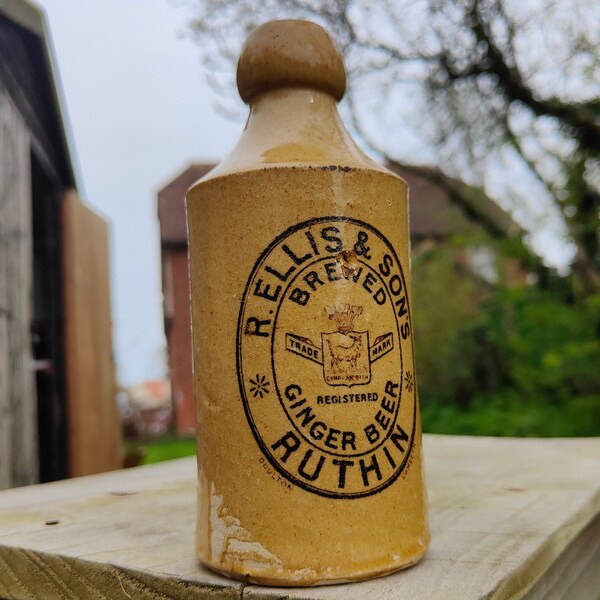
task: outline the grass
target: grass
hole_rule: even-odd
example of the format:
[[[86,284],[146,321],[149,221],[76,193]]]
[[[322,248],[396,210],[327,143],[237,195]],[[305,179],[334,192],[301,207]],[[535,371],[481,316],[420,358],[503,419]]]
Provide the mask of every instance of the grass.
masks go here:
[[[128,446],[143,446],[146,450],[146,454],[141,464],[151,464],[189,456],[194,456],[196,453],[196,443],[194,438],[180,438],[170,435],[150,441],[142,442],[138,442],[134,444],[128,444]]]

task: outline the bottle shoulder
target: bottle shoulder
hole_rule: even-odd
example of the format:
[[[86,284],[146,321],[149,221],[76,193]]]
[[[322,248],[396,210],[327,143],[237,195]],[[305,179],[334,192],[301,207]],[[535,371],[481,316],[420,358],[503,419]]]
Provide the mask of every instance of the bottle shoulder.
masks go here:
[[[288,88],[268,92],[254,98],[247,123],[236,145],[230,154],[201,181],[205,181],[238,173],[268,169],[315,169],[345,172],[350,170],[363,169],[389,174],[387,169],[365,154],[346,129],[338,113],[334,99],[328,94],[310,89]]]
[[[259,187],[280,185],[283,190],[288,185],[298,185],[299,180],[309,187],[322,184],[323,189],[334,188],[339,184],[359,185],[372,186],[377,181],[381,182],[384,187],[391,186],[405,192],[409,188],[404,179],[395,173],[373,161],[372,165],[339,163],[274,163],[266,165],[250,165],[244,169],[228,170],[215,168],[197,181],[190,187],[187,193],[188,200],[196,196],[203,196],[203,190],[213,189],[230,184],[232,188],[250,186],[260,192]]]

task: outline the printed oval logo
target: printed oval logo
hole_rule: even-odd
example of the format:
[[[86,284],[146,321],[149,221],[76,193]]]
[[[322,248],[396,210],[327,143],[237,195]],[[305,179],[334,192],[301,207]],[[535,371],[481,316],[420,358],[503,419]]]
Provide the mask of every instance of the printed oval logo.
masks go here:
[[[367,223],[344,217],[317,218],[294,226],[276,238],[257,260],[247,283],[241,305],[237,336],[237,371],[244,408],[255,438],[266,458],[283,477],[303,489],[324,496],[338,498],[364,497],[383,490],[398,478],[407,464],[414,440],[416,413],[416,396],[410,315],[405,277],[395,251],[383,235]]]

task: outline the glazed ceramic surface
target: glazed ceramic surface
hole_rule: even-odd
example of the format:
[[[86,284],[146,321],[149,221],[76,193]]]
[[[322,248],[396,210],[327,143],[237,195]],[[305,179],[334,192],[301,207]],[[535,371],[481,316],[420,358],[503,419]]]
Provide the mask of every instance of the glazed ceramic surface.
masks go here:
[[[345,77],[342,59],[328,34],[315,24],[299,21],[278,21],[260,27],[249,36],[238,64],[239,93],[250,106],[249,121],[233,153],[189,190],[187,197],[199,475],[197,555],[210,568],[237,578],[263,584],[301,586],[370,578],[412,565],[424,555],[429,543],[421,450],[421,435],[413,347],[406,183],[362,154],[337,116],[336,102],[344,93]]]

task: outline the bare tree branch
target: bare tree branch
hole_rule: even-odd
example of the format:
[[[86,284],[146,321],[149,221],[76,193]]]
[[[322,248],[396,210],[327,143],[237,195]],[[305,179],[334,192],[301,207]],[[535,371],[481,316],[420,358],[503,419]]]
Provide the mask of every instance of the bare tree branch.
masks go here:
[[[424,155],[435,156],[446,172],[472,182],[483,181],[494,166],[491,157],[509,150],[546,189],[537,202],[551,201],[560,214],[570,241],[578,247],[573,273],[588,292],[600,291],[600,176],[590,177],[591,167],[600,172],[600,98],[598,76],[600,69],[600,38],[591,22],[600,20],[600,8],[576,0],[548,0],[543,10],[510,0],[378,0],[198,0],[198,17],[192,26],[206,63],[215,71],[227,64],[233,73],[233,49],[250,27],[267,18],[311,18],[327,26],[336,37],[350,69],[350,112],[356,129],[367,143],[383,157],[393,156],[406,167],[402,141],[383,119],[398,119],[402,113],[419,133]],[[450,197],[466,216],[478,222],[495,240],[504,234],[465,194],[465,190],[451,186]],[[370,114],[367,131],[364,111],[358,110],[353,98],[362,81],[376,104],[380,131],[371,129],[374,116]],[[535,263],[524,251],[519,251],[524,262]],[[214,86],[224,83],[217,75]],[[407,99],[407,88],[416,97]]]

